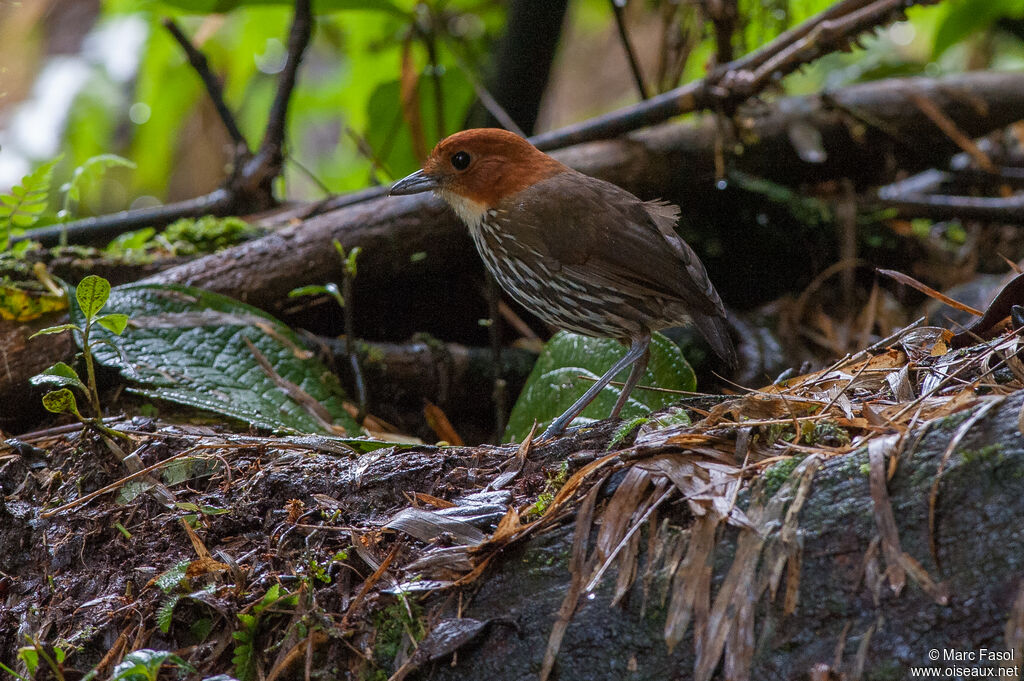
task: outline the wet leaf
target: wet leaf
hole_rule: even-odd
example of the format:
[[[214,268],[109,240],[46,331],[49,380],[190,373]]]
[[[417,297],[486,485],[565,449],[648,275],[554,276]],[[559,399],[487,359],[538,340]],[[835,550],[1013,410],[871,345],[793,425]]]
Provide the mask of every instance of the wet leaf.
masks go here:
[[[504,441],[520,441],[528,434],[535,420],[544,428],[573,403],[625,353],[624,347],[615,340],[591,338],[561,331],[548,342],[533,369],[512,411],[504,437]],[[677,393],[645,390],[641,386],[681,391],[693,391],[696,384],[694,373],[677,346],[661,334],[654,334],[651,344],[651,357],[646,371],[621,412],[622,419],[630,419],[668,406],[680,398]],[[608,417],[621,391],[621,386],[610,385],[592,402],[574,422],[578,424]],[[627,367],[614,380],[623,383],[630,373]],[[593,380],[579,379],[581,375]]]
[[[109,298],[111,288],[109,282],[104,278],[94,275],[87,275],[78,285],[75,290],[75,294],[82,313],[88,319],[93,319],[105,305]]]
[[[0,288],[0,319],[19,322],[30,321],[50,312],[61,311],[67,308],[67,297],[32,290],[9,284],[2,284]]]
[[[75,388],[85,393],[87,392],[86,386],[82,382],[73,368],[63,362],[58,362],[41,373],[31,378],[30,383],[37,386],[44,385],[48,385],[66,388]]]
[[[46,393],[42,399],[43,406],[50,412],[60,414],[69,413],[81,418],[74,395],[67,387],[62,389]]]
[[[327,432],[319,419],[274,380],[285,380],[324,408],[326,415],[350,434],[359,434],[359,427],[343,407],[344,395],[329,371],[302,346],[300,340],[288,327],[258,309],[221,295],[187,287],[135,284],[114,288],[110,295],[109,309],[132,318],[132,325],[118,338],[105,328],[95,327],[96,339],[110,341],[120,347],[120,351],[104,343],[93,347],[98,362],[120,370],[136,393],[229,416],[262,428],[307,433]],[[262,369],[249,343],[273,369],[273,377]]]

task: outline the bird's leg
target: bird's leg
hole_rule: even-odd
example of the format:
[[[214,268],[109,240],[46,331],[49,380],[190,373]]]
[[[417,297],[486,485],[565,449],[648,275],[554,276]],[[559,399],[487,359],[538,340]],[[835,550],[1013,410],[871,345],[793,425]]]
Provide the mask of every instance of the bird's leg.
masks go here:
[[[651,338],[648,333],[641,337],[633,340],[628,352],[596,382],[571,406],[550,425],[541,436],[544,439],[558,435],[563,432],[565,428],[612,380],[621,371],[643,357],[645,363]],[[631,372],[630,379],[635,383]]]
[[[618,418],[621,411],[640,378],[644,373],[646,369],[650,355],[649,345],[651,336],[647,335],[645,341],[643,354],[633,363],[632,368],[625,384],[622,389],[618,399],[609,417],[612,419]]]

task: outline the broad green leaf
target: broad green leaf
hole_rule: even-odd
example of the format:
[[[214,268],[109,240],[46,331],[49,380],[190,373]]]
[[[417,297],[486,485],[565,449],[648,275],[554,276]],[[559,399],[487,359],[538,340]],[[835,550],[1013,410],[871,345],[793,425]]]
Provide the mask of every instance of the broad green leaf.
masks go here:
[[[156,681],[164,664],[169,665],[189,672],[194,671],[193,667],[180,657],[169,651],[146,649],[140,649],[127,654],[123,659],[114,669],[111,676],[111,681]]]
[[[62,414],[66,413],[81,417],[74,394],[68,388],[63,388],[58,390],[49,392],[43,396],[42,401],[44,408],[53,413]]]
[[[593,338],[561,331],[548,342],[533,369],[512,411],[504,436],[505,441],[519,441],[527,436],[535,419],[539,422],[541,431],[571,405],[626,352],[626,348],[615,340]],[[621,418],[630,419],[665,407],[679,399],[679,394],[645,390],[641,386],[681,391],[693,391],[696,384],[694,373],[677,346],[664,336],[656,333],[652,338],[650,359],[645,373],[622,409]],[[621,391],[621,387],[610,385],[604,389],[573,423],[577,425],[608,417]],[[629,372],[627,367],[613,381],[624,382]]]
[[[367,115],[369,126],[365,134],[366,140],[397,179],[415,170],[421,165],[413,152],[412,140],[408,125],[401,121],[401,90],[399,80],[394,80],[380,85],[371,95],[367,105]],[[475,100],[475,92],[467,79],[460,71],[450,68],[443,71],[439,78],[421,74],[418,90],[420,99],[419,108],[422,119],[422,129],[427,140],[427,150],[438,141],[438,115],[434,93],[437,82],[441,85],[444,107],[442,128],[444,137],[462,128],[470,106]]]
[[[87,393],[86,387],[82,382],[76,371],[64,362],[59,362],[45,370],[40,374],[34,376],[30,379],[30,383],[37,386],[44,385],[50,385],[63,388],[72,387],[81,391]]]
[[[38,331],[31,336],[30,339],[37,337],[37,336],[50,335],[61,333],[71,330],[79,330],[79,328],[76,324],[70,323],[66,323],[61,325],[51,327],[47,327]]]
[[[83,314],[87,320],[93,320],[109,299],[111,288],[109,282],[105,279],[96,275],[89,275],[82,279],[76,288],[76,298]]]
[[[285,325],[256,308],[221,295],[187,287],[134,284],[113,288],[107,306],[113,313],[129,315],[133,324],[118,338],[102,327],[93,327],[98,341],[93,354],[101,364],[119,369],[130,385],[129,390],[146,396],[215,412],[265,429],[314,433],[326,432],[326,428],[284,389],[280,388],[256,360],[252,347],[269,362],[274,373],[294,384],[322,406],[329,418],[352,435],[362,432],[343,406],[344,396],[330,372],[304,348],[299,337]],[[113,342],[120,351],[101,342],[105,340]],[[72,319],[82,315],[73,309]]]
[[[46,209],[53,170],[62,157],[58,157],[41,165],[31,173],[23,177],[20,184],[12,188],[11,194],[0,196],[0,225],[20,229],[24,229],[35,224]],[[4,236],[0,241],[0,251],[7,249],[7,229],[2,230]]]
[[[118,335],[122,334],[126,327],[129,318],[128,315],[117,313],[100,316],[95,321],[105,328]]]

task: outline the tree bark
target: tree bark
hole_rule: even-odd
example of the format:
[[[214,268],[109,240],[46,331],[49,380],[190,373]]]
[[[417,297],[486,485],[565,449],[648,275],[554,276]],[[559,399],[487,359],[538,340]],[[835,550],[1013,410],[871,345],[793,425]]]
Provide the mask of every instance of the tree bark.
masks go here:
[[[884,566],[871,546],[877,535],[864,450],[827,460],[817,474],[799,519],[802,549],[797,608],[789,617],[782,614],[783,588],[774,604],[763,597],[756,607],[753,641],[757,642],[749,678],[761,681],[803,681],[816,664],[832,665],[837,656],[845,678],[881,679],[910,678],[910,667],[947,667],[952,662],[929,659],[929,651],[1015,650],[1015,663],[1020,670],[1021,638],[1006,639],[1009,625],[1021,618],[1024,558],[1019,535],[1024,503],[1020,488],[1024,472],[1024,442],[1018,424],[1024,393],[1018,391],[988,413],[969,432],[943,467],[936,507],[937,566],[929,553],[929,496],[939,463],[962,414],[935,422],[916,448],[909,445],[888,488],[903,549],[949,590],[949,605],[939,605],[909,576],[904,591],[897,596],[884,581]],[[461,616],[484,621],[515,621],[517,631],[493,624],[479,641],[460,650],[454,667],[449,656],[409,677],[445,681],[485,678],[498,681],[536,678],[547,640],[570,579],[566,561],[573,541],[570,527],[507,551],[495,571],[487,575],[470,604],[461,603]],[[616,572],[610,569],[594,599],[582,599],[563,639],[554,678],[578,681],[692,678],[694,663],[693,629],[671,655],[664,644],[666,575],[657,572],[646,595],[639,577],[622,607],[608,608]],[[731,562],[737,531],[729,530],[716,546],[713,585],[717,589]],[[992,662],[959,663],[984,669]]]

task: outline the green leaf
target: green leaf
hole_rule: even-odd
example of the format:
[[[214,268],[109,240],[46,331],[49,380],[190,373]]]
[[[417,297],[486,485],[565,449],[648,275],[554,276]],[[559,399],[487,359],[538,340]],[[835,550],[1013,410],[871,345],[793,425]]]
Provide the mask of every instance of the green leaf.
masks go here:
[[[156,612],[156,618],[161,632],[165,634],[169,632],[173,619],[173,612],[175,607],[181,598],[180,594],[172,594],[163,601]]]
[[[35,224],[46,209],[53,170],[62,157],[58,157],[41,165],[31,173],[23,177],[20,185],[13,187],[9,195],[0,195],[0,227],[24,229]],[[7,249],[8,229],[2,229],[3,236],[0,242],[0,251]]]
[[[46,393],[42,399],[43,406],[50,412],[60,414],[67,413],[72,414],[81,419],[74,394],[67,387],[62,389]]]
[[[75,330],[82,331],[76,324],[70,323],[60,325],[51,327],[47,327],[38,331],[31,336],[30,339],[40,336],[56,334],[71,330]]]
[[[171,568],[164,572],[156,578],[155,583],[164,593],[169,593],[178,587],[186,577],[187,570],[192,561],[185,559],[174,564]]]
[[[87,395],[87,389],[73,368],[63,362],[58,362],[41,373],[31,378],[30,383],[37,386],[44,385],[50,385],[61,387],[75,388]]]
[[[169,651],[162,651],[147,649],[140,649],[127,654],[123,659],[114,669],[111,676],[111,681],[156,681],[161,669],[164,664],[170,665],[189,672],[196,671],[185,660]]]
[[[96,275],[88,275],[76,286],[76,297],[81,310],[87,321],[93,320],[106,303],[109,297],[111,288],[109,282],[105,279]]]
[[[325,295],[331,294],[326,285],[308,285],[292,289],[287,295],[291,298],[304,296]]]
[[[93,329],[97,343],[92,350],[97,362],[120,370],[136,393],[225,415],[268,430],[320,433],[328,431],[320,421],[275,382],[259,364],[249,344],[265,358],[276,374],[298,387],[323,407],[326,416],[353,436],[362,432],[343,406],[344,396],[332,374],[303,347],[301,339],[289,328],[261,310],[219,294],[176,285],[132,284],[113,288],[107,306],[112,312],[130,315],[133,324],[117,339],[120,352],[103,343],[116,337],[100,325]],[[71,310],[73,320],[82,313]]]
[[[533,369],[511,413],[504,437],[505,441],[519,441],[527,436],[535,419],[539,422],[541,431],[570,406],[625,353],[625,348],[615,340],[593,338],[561,331],[548,342]],[[668,406],[680,398],[677,394],[645,390],[641,386],[693,392],[696,384],[694,373],[677,346],[659,333],[652,336],[650,360],[646,371],[624,406],[620,416],[627,420]],[[604,389],[573,423],[577,425],[599,419],[607,418],[619,396],[622,387],[610,385]],[[615,377],[615,381],[624,382],[630,373],[628,367]],[[581,375],[593,380],[579,379]]]
[[[106,253],[117,256],[121,256],[128,252],[133,251],[144,250],[146,246],[156,234],[156,230],[152,226],[138,230],[124,233],[119,235],[110,241],[104,249]]]
[[[97,318],[95,321],[105,328],[118,335],[123,333],[127,325],[129,319],[127,315],[119,313],[105,315]]]

